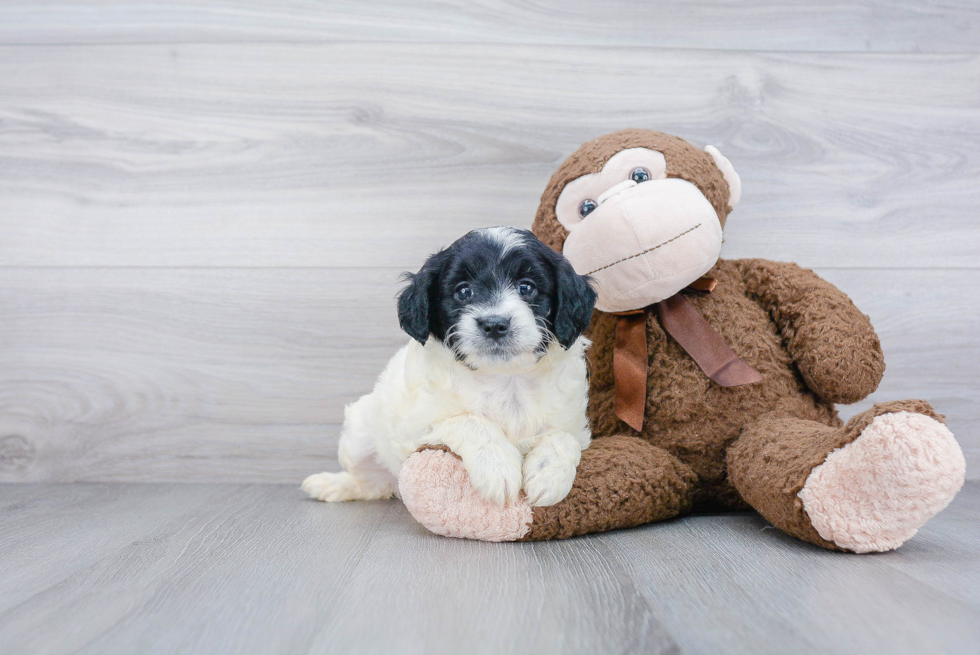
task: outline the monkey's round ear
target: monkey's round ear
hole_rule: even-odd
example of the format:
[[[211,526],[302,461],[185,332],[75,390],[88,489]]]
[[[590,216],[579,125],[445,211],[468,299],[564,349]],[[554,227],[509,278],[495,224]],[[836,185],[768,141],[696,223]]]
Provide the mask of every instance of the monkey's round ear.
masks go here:
[[[741,193],[741,181],[731,162],[713,145],[708,145],[705,149],[712,157],[716,165],[722,173],[729,187],[729,198],[728,202],[729,208],[734,209],[740,201]]]

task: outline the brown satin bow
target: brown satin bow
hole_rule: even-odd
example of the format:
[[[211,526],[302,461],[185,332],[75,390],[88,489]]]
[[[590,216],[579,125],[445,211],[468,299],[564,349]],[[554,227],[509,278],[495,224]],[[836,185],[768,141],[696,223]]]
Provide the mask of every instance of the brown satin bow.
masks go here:
[[[662,327],[692,358],[711,380],[724,387],[750,384],[762,381],[764,376],[738,357],[685,296],[679,293],[655,305]],[[642,429],[646,398],[647,364],[646,319],[651,307],[618,314],[614,350],[614,413],[637,432]],[[711,293],[717,284],[717,279],[702,277],[687,288]]]

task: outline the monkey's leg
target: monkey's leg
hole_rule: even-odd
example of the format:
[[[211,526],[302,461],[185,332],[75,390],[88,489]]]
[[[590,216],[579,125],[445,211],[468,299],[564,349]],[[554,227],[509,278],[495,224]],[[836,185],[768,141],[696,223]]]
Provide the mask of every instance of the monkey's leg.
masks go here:
[[[447,536],[496,541],[559,539],[584,534],[634,526],[673,517],[690,509],[698,477],[684,464],[665,451],[635,437],[611,436],[596,439],[583,453],[571,491],[561,502],[549,507],[530,507],[522,497],[516,504],[501,507],[485,501],[475,493],[459,459],[446,450],[427,449],[413,454],[402,467],[399,478],[400,495],[408,509],[419,522],[433,532]]]
[[[965,463],[961,450],[939,415],[925,401],[901,401],[879,404],[852,419],[840,429],[796,418],[764,418],[748,426],[728,451],[728,478],[746,501],[775,526],[796,537],[825,548],[858,552],[880,552],[895,549],[914,535],[925,522],[948,504],[963,484]]]

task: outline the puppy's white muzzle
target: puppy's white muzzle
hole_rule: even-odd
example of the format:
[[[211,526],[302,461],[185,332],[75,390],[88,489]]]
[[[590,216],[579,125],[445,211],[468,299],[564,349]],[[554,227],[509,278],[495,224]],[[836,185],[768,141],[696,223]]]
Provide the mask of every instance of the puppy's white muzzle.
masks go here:
[[[459,349],[469,363],[481,367],[532,354],[541,344],[543,337],[532,311],[520,298],[515,291],[509,289],[502,293],[490,304],[474,306],[466,309],[458,327]],[[507,326],[504,334],[494,334],[486,329],[488,322],[506,322]]]

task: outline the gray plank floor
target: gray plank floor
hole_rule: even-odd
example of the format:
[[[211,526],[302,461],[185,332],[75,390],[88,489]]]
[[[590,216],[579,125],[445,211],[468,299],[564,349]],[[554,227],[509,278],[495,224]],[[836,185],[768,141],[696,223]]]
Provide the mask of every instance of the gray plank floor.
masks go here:
[[[527,544],[490,544],[438,538],[416,525],[398,500],[327,505],[306,500],[296,487],[277,485],[118,484],[0,485],[0,649],[4,654],[73,653],[778,653],[976,653],[980,636],[980,483],[969,483],[953,504],[896,553],[862,556],[831,553],[785,537],[753,514],[695,516],[642,528],[558,542]]]

